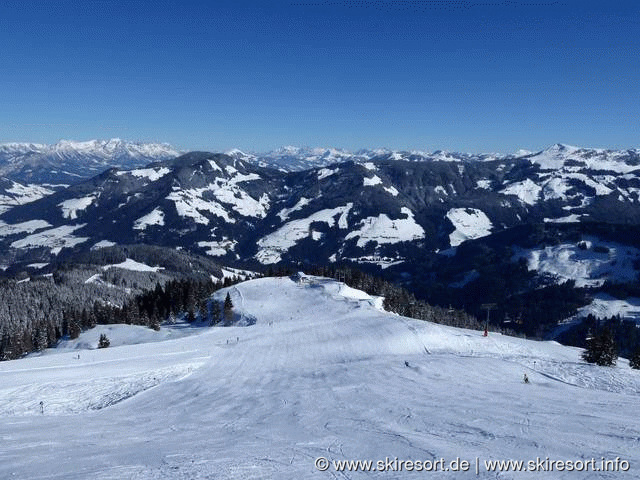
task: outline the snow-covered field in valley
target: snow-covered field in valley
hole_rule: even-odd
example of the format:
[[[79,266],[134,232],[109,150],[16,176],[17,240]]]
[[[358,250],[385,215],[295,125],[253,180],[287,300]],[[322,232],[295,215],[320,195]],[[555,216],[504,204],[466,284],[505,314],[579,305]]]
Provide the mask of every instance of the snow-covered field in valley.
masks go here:
[[[614,368],[591,366],[580,360],[580,350],[549,342],[539,342],[436,325],[380,311],[381,301],[333,281],[311,277],[300,283],[288,278],[252,280],[215,293],[219,301],[230,291],[239,326],[195,329],[184,337],[149,331],[149,343],[130,345],[136,339],[119,328],[111,331],[116,345],[105,349],[80,349],[97,343],[98,331],[83,333],[86,343],[65,344],[66,349],[0,364],[0,479],[37,479],[305,479],[414,478],[549,479],[638,478],[640,470],[640,372],[631,370],[622,358]],[[409,460],[467,459],[472,465],[470,472],[354,472],[318,471],[313,464],[318,456],[332,460],[383,460],[388,457]],[[537,457],[558,460],[622,459],[629,462],[630,472],[486,472],[482,466],[476,476],[474,458],[534,461]],[[522,382],[526,372],[531,383]]]

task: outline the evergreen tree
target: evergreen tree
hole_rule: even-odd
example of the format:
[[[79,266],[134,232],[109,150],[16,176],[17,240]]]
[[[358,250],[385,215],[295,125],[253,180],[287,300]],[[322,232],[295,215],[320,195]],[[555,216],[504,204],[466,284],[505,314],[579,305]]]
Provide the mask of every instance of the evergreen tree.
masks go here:
[[[81,331],[80,325],[74,319],[70,321],[69,326],[69,335],[70,339],[74,339],[78,338]]]
[[[211,314],[210,325],[212,326],[218,323],[219,323],[221,314],[220,306],[218,302],[216,301],[212,301],[211,306]]]
[[[101,334],[99,339],[98,348],[106,348],[110,346],[110,341],[107,336],[103,333],[104,334]]]
[[[600,366],[615,366],[617,359],[617,347],[614,339],[610,331],[605,328],[599,333],[595,334],[587,340],[587,346],[581,357],[589,363],[594,363]]]
[[[227,293],[224,303],[224,307],[223,307],[225,323],[226,325],[230,325],[231,322],[233,318],[233,304],[229,293]]]
[[[629,363],[632,369],[640,369],[640,347],[638,347],[634,353]]]
[[[35,343],[36,349],[40,351],[45,350],[48,346],[48,337],[47,330],[45,325],[40,325],[36,333]]]
[[[208,321],[210,322],[208,310],[208,305],[206,301],[203,301],[200,306],[199,311],[199,316],[200,322]]]

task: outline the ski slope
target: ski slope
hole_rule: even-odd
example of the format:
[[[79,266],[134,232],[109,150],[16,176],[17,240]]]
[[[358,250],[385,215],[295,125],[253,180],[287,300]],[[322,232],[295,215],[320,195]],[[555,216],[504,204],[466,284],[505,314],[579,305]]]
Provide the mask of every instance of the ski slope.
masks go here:
[[[538,342],[448,327],[413,320],[381,311],[381,300],[327,279],[304,277],[299,281],[288,278],[254,279],[215,293],[219,301],[229,292],[234,303],[237,326],[196,329],[193,335],[134,345],[135,338],[118,332],[119,347],[77,350],[86,343],[67,344],[60,352],[0,363],[0,479],[246,479],[475,478],[490,479],[637,478],[640,467],[640,422],[637,411],[640,389],[640,374],[621,359],[614,369],[583,364],[579,350],[550,342]],[[381,473],[317,471],[313,460],[321,456],[330,460],[399,458],[408,460],[461,459],[582,459],[619,457],[631,463],[629,473],[549,472],[545,473],[445,472],[391,472]],[[525,372],[532,383],[521,382]]]

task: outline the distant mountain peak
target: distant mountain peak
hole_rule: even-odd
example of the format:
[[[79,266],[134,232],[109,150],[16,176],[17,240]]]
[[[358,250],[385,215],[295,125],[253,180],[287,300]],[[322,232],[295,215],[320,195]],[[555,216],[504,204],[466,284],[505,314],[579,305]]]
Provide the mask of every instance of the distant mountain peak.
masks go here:
[[[113,138],[108,140],[94,140],[80,141],[63,139],[53,144],[15,143],[0,144],[0,174],[21,182],[32,183],[74,183],[80,180],[91,177],[109,168],[136,168],[153,162],[167,160],[176,157],[181,153],[169,144],[161,143],[128,142],[118,138]]]

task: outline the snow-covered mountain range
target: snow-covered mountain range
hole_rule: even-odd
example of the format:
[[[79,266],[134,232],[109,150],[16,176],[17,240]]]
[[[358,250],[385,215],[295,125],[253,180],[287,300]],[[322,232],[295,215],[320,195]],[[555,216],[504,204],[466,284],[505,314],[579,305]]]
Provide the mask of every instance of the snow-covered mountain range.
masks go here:
[[[318,167],[324,167],[345,161],[364,162],[372,160],[401,160],[417,162],[440,161],[460,162],[505,160],[517,158],[526,158],[546,168],[560,168],[573,161],[582,162],[596,170],[608,170],[607,166],[612,166],[614,171],[620,171],[620,164],[636,165],[640,154],[640,149],[611,150],[592,148],[583,148],[562,144],[555,144],[545,150],[534,152],[522,149],[510,154],[490,153],[469,153],[438,150],[431,152],[416,150],[393,150],[385,148],[371,149],[363,149],[353,152],[343,149],[316,147],[304,147],[286,146],[276,150],[264,153],[246,153],[239,149],[232,149],[225,153],[233,158],[252,162],[264,167],[269,167],[287,171],[298,171]]]
[[[580,360],[581,349],[489,333],[442,326],[381,311],[381,299],[322,277],[303,277],[299,282],[287,277],[252,280],[215,293],[218,303],[229,293],[234,305],[235,326],[198,328],[185,324],[165,325],[158,331],[130,325],[101,325],[54,349],[0,364],[0,461],[0,478],[130,479],[230,479],[421,478],[530,478],[557,479],[634,477],[640,457],[637,446],[640,427],[637,412],[640,377],[622,358],[616,367],[597,367]],[[431,461],[431,471],[338,471],[332,461],[381,460]],[[485,461],[520,461],[530,470],[522,472],[492,470]],[[452,471],[450,461],[469,461],[469,471]],[[110,348],[96,349],[100,333],[111,339]],[[616,459],[628,463],[629,471],[612,471]],[[433,463],[442,458],[449,471],[433,471]],[[578,472],[566,469],[566,461],[580,462]],[[550,470],[548,461],[562,461],[562,469]],[[604,471],[603,459],[609,462],[609,471]]]
[[[261,166],[259,159],[204,152],[193,152],[133,169],[112,168],[94,177],[49,194],[49,188],[6,181],[0,194],[0,265],[44,263],[60,255],[101,245],[145,243],[178,248],[212,257],[223,263],[239,263],[253,269],[280,263],[327,264],[352,263],[364,268],[382,268],[390,278],[403,282],[410,288],[441,292],[430,301],[451,303],[461,308],[460,295],[480,299],[493,277],[504,272],[506,282],[521,281],[521,291],[538,287],[528,276],[510,271],[506,263],[500,273],[481,266],[482,251],[457,255],[458,248],[484,241],[484,254],[513,256],[513,262],[522,262],[543,279],[552,279],[559,284],[572,279],[577,286],[604,287],[606,281],[631,282],[638,276],[640,243],[635,241],[640,223],[640,152],[636,150],[613,151],[578,148],[559,144],[542,151],[514,156],[469,156],[440,153],[440,157],[401,158],[397,152],[387,152],[303,170],[288,171]],[[318,157],[339,157],[335,151]],[[450,289],[448,297],[441,288]],[[578,307],[589,300],[579,300]]]
[[[273,168],[288,172],[305,170],[310,168],[325,167],[337,163],[349,161],[358,162],[366,162],[372,160],[401,160],[418,162],[423,161],[485,161],[511,157],[515,155],[487,154],[477,154],[448,152],[439,150],[434,152],[394,150],[385,148],[371,149],[363,149],[353,152],[343,149],[316,147],[304,147],[286,146],[273,151],[264,153],[247,153],[237,149],[230,150],[225,153],[233,158],[254,163],[260,166]]]
[[[151,162],[165,160],[178,156],[179,152],[168,144],[128,142],[118,139],[94,140],[81,142],[62,140],[55,144],[12,143],[0,144],[0,176],[7,177],[25,183],[54,184],[71,184],[96,175],[111,167],[115,167],[127,169],[139,167]]]
[[[640,155],[637,150],[607,151],[555,145],[544,151],[519,157],[481,158],[447,157],[419,161],[394,158],[395,152],[300,171],[286,172],[260,166],[260,162],[222,154],[195,152],[133,170],[113,169],[29,204],[14,207],[1,216],[3,249],[34,250],[48,245],[50,249],[79,244],[88,245],[103,240],[125,243],[145,242],[173,246],[221,257],[256,261],[264,265],[286,260],[320,262],[343,260],[384,265],[409,260],[420,251],[439,251],[525,223],[567,223],[584,221],[640,224]],[[35,220],[44,228],[30,231]]]

